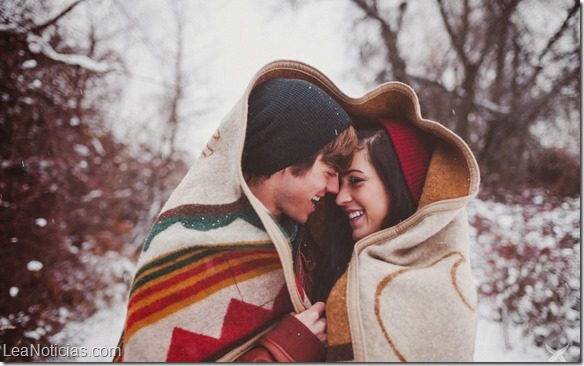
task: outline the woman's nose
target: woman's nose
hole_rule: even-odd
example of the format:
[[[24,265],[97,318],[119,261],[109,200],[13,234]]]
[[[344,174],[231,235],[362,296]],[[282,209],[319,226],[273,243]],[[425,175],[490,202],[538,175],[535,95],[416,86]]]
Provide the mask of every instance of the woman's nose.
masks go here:
[[[347,188],[341,184],[338,193],[336,197],[335,202],[338,206],[342,206],[350,202],[351,198]]]

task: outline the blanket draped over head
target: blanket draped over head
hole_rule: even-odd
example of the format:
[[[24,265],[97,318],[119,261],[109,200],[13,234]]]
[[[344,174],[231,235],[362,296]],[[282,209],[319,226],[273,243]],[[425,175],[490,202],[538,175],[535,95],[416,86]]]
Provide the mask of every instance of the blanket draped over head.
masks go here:
[[[357,243],[347,270],[334,287],[327,302],[328,358],[332,361],[471,361],[474,352],[476,294],[470,269],[468,220],[465,207],[478,191],[479,179],[477,164],[468,147],[460,138],[440,124],[421,117],[418,98],[410,87],[398,82],[385,83],[358,99],[348,97],[318,70],[297,61],[275,61],[262,68],[252,79],[243,96],[220,124],[198,159],[164,205],[145,241],[130,292],[126,320],[120,343],[121,351],[118,361],[232,361],[251,347],[258,338],[276,324],[283,314],[303,311],[311,305],[294,273],[291,248],[286,235],[259,200],[253,196],[243,178],[241,164],[247,119],[247,100],[253,87],[272,78],[292,78],[306,80],[324,89],[345,108],[357,126],[360,119],[391,118],[405,120],[428,134],[435,145],[419,208],[413,216],[398,225],[366,237]],[[311,230],[320,231],[313,220]]]

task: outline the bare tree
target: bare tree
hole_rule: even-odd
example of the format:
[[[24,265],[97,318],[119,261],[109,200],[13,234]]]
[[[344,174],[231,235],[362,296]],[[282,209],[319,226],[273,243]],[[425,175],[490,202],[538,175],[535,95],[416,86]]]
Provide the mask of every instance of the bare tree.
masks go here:
[[[139,251],[153,221],[172,190],[185,172],[184,157],[177,145],[177,134],[185,119],[186,95],[192,76],[190,72],[185,47],[188,2],[176,1],[154,8],[158,11],[168,12],[172,20],[165,30],[163,45],[154,38],[154,34],[147,29],[152,9],[148,7],[143,15],[128,11],[126,2],[115,1],[116,8],[133,33],[138,44],[133,45],[145,48],[150,59],[146,62],[153,63],[157,74],[157,78],[147,78],[130,70],[124,76],[128,78],[148,82],[150,92],[142,98],[141,103],[155,106],[153,114],[137,117],[143,120],[137,124],[141,127],[135,131],[138,134],[146,132],[149,136],[147,142],[140,145],[141,154],[147,157],[155,168],[138,179],[149,189],[148,209],[139,212],[139,219],[130,239],[133,255]],[[131,136],[128,140],[137,140],[137,136]],[[151,128],[144,128],[149,124]],[[135,5],[139,3],[129,3]]]
[[[399,5],[398,16],[393,22],[388,21],[382,17],[379,9],[377,0],[354,0],[353,2],[365,13],[366,17],[371,19],[378,25],[381,38],[386,50],[386,59],[389,66],[391,66],[392,74],[394,79],[405,83],[409,83],[410,79],[406,69],[406,63],[400,52],[398,45],[398,38],[403,22],[403,16],[407,8],[407,2],[403,2]]]
[[[164,109],[168,114],[161,144],[166,145],[166,159],[170,158],[175,151],[176,135],[180,120],[180,108],[184,98],[184,91],[186,87],[187,79],[184,68],[184,40],[185,14],[185,4],[182,2],[174,2],[171,4],[172,12],[176,26],[175,42],[176,42],[174,55],[173,56],[174,60],[173,64],[174,68],[173,73],[172,91],[169,93],[168,104]]]
[[[133,255],[135,246],[127,245],[133,234],[150,225],[141,221],[152,202],[163,201],[164,187],[174,186],[187,169],[174,154],[165,160],[146,148],[138,152],[118,140],[107,126],[108,109],[115,108],[126,75],[121,56],[112,49],[111,37],[104,41],[102,23],[92,17],[112,14],[108,9],[96,16],[98,2],[76,1],[67,6],[51,1],[30,0],[0,3],[0,145],[0,255],[3,259],[0,271],[3,281],[0,285],[0,312],[5,320],[0,330],[0,342],[10,347],[34,344],[48,345],[52,335],[60,330],[66,321],[84,319],[102,305],[117,296],[108,286],[122,284],[131,278],[120,268],[112,269],[110,259]],[[38,360],[33,354],[16,356],[0,355],[2,361]],[[179,123],[178,103],[169,113],[171,121]],[[88,15],[88,25],[82,22],[84,14]]]
[[[378,28],[378,35],[385,54],[385,68],[370,70],[378,75],[376,83],[392,80],[403,81],[413,86],[419,94],[424,112],[429,117],[445,123],[469,143],[479,160],[486,183],[503,184],[510,188],[533,180],[534,175],[544,176],[546,172],[532,169],[547,151],[543,150],[538,138],[531,133],[533,126],[543,123],[553,130],[555,121],[568,119],[568,124],[577,125],[580,83],[579,2],[570,0],[554,3],[554,15],[564,17],[551,32],[541,32],[541,25],[534,27],[531,15],[536,7],[543,6],[545,2],[534,0],[477,1],[463,0],[448,1],[435,0],[446,38],[452,47],[442,54],[434,54],[432,60],[407,59],[400,41],[413,35],[405,33],[403,24],[409,4],[405,1],[398,4],[368,0],[351,0],[361,10],[364,17],[357,25],[374,23]],[[369,40],[362,42],[364,62],[375,54],[366,51],[370,44]],[[455,83],[450,89],[446,87],[448,75],[454,75]],[[413,73],[414,68],[425,72]]]
[[[103,300],[101,269],[89,271],[83,257],[118,247],[120,243],[113,233],[120,222],[131,218],[131,199],[123,203],[113,197],[119,188],[115,158],[127,157],[124,146],[116,142],[110,132],[99,127],[100,112],[112,100],[104,99],[84,99],[92,90],[104,88],[113,91],[116,87],[103,79],[108,72],[118,67],[114,58],[92,52],[93,46],[83,47],[62,35],[68,17],[80,10],[82,2],[78,0],[65,8],[45,1],[24,1],[17,3],[1,3],[2,24],[0,30],[0,94],[3,101],[0,105],[0,220],[0,251],[3,261],[0,271],[3,281],[0,287],[0,312],[11,325],[0,332],[1,343],[13,346],[26,346],[32,343],[47,345],[51,334],[59,330],[67,319],[84,317],[96,310],[96,299]],[[1,360],[21,361],[32,358],[32,354],[15,357],[3,353]],[[59,309],[68,311],[70,315],[60,316]],[[30,263],[35,264],[36,272],[31,270]]]

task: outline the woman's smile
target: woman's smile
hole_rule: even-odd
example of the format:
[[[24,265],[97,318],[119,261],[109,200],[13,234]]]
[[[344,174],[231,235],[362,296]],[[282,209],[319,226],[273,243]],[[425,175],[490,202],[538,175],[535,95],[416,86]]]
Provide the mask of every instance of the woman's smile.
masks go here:
[[[384,186],[375,169],[368,159],[368,153],[366,149],[362,149],[356,152],[350,168],[341,174],[340,189],[336,199],[336,204],[342,207],[349,220],[352,231],[353,240],[359,240],[377,231],[381,230],[383,222],[389,211],[389,196]]]

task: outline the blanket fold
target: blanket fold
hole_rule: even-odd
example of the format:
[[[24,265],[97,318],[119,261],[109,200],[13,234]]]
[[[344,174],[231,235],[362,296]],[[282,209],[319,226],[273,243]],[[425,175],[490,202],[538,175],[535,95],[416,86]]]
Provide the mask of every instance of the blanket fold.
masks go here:
[[[478,191],[478,167],[466,144],[441,124],[421,118],[417,96],[407,85],[395,82],[383,84],[360,98],[349,98],[318,70],[300,62],[281,60],[266,65],[253,77],[242,97],[221,123],[201,154],[163,207],[145,241],[129,296],[127,317],[120,343],[122,354],[116,360],[133,362],[232,361],[248,349],[285,314],[306,309],[311,304],[294,274],[291,249],[286,236],[263,205],[250,191],[242,176],[241,160],[247,122],[247,100],[253,87],[271,78],[294,78],[306,80],[320,87],[339,102],[354,120],[377,118],[399,118],[415,125],[429,135],[436,144],[419,209],[412,217],[397,226],[372,235],[358,242],[346,273],[335,285],[327,303],[329,361],[471,361],[474,343],[476,296],[470,271],[468,226],[465,207]]]

